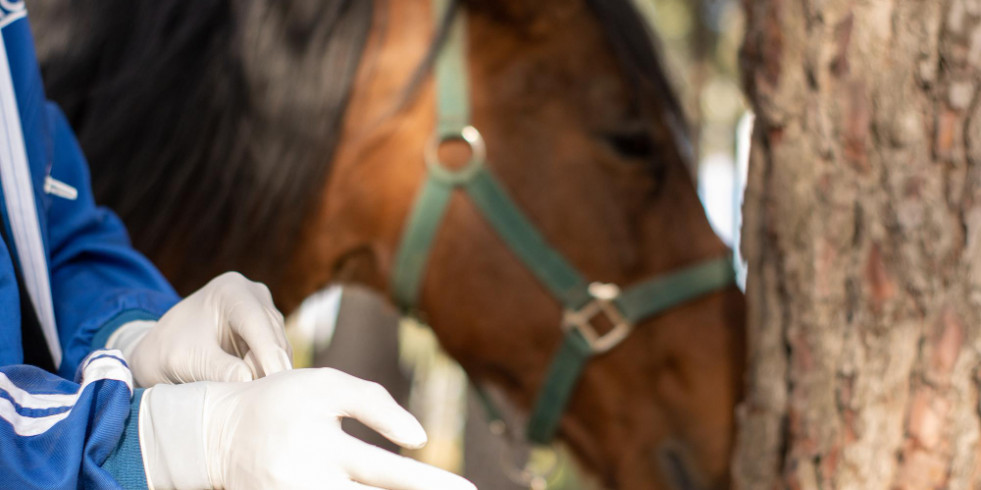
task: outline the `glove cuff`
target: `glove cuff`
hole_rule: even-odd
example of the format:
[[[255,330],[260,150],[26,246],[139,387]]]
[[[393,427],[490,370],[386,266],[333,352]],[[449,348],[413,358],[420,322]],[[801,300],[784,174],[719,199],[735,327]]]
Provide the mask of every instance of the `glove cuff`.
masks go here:
[[[141,383],[138,374],[137,364],[140,360],[134,359],[133,352],[136,347],[156,324],[158,322],[151,320],[137,320],[125,323],[113,332],[107,339],[105,344],[107,349],[118,349],[134,371],[134,381],[137,387],[148,387],[143,383]]]
[[[149,489],[159,488],[192,489],[215,487],[209,479],[204,425],[205,398],[208,383],[190,383],[179,385],[157,385],[145,391],[139,414],[139,428],[140,444]]]
[[[105,344],[105,349],[119,349],[128,361],[132,361],[131,353],[135,347],[152,328],[156,323],[156,321],[150,320],[137,320],[125,323],[113,332],[108,338]]]

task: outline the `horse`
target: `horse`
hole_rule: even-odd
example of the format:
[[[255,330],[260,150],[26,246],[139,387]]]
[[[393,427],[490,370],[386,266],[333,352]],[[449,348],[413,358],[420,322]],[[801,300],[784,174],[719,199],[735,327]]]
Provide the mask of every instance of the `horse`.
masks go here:
[[[618,344],[589,357],[562,397],[569,397],[552,429],[585,468],[610,489],[726,488],[745,353],[745,303],[739,288],[728,282],[630,324],[624,332],[618,292],[598,283],[628,287],[729,254],[708,224],[688,171],[693,156],[684,115],[661,65],[657,42],[630,0],[468,0],[450,3],[443,15],[427,0],[199,0],[194,2],[46,1],[30,4],[47,92],[65,111],[90,162],[97,200],[115,209],[129,227],[135,246],[148,254],[183,293],[191,291],[219,272],[235,269],[270,286],[278,306],[288,313],[305,297],[331,281],[365,284],[397,302],[398,290],[411,282],[405,305],[426,319],[447,352],[458,360],[476,385],[495,387],[517,408],[534,418],[553,358],[568,339],[570,313],[585,316],[573,330],[618,331]],[[472,174],[492,175],[498,190],[556,260],[599,286],[586,300],[593,310],[573,310],[557,301],[536,265],[527,263],[475,198],[450,181],[438,219],[423,233],[425,246],[409,280],[393,283],[405,264],[403,245],[419,201],[435,170],[463,182]],[[444,86],[465,79],[466,120],[442,132]],[[457,75],[437,81],[441,56],[455,35],[463,39]]]

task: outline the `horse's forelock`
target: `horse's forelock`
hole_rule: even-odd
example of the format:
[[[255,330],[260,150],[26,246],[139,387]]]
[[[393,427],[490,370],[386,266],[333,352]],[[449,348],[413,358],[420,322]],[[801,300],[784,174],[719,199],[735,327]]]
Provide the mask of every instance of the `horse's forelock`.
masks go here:
[[[674,140],[665,147],[681,152],[675,156],[687,165],[691,155],[691,144],[687,119],[661,61],[659,40],[637,8],[633,0],[585,0],[587,5],[594,13],[604,31],[627,78],[632,92],[638,100],[634,107],[656,106],[655,116],[660,122],[659,132]],[[656,166],[662,162],[651,162]]]
[[[671,141],[662,145],[673,152],[681,151],[676,157],[687,164],[692,154],[688,123],[681,104],[661,62],[660,41],[635,4],[636,0],[584,0],[585,6],[595,18],[610,44],[627,80],[628,88],[635,100],[631,108],[656,106],[658,125],[656,131]],[[469,10],[479,12],[515,29],[534,28],[536,16],[549,15],[550,10],[568,10],[570,6],[569,0],[559,0],[528,2],[524,0],[456,0]],[[663,161],[651,161],[654,173],[660,175],[663,170]]]

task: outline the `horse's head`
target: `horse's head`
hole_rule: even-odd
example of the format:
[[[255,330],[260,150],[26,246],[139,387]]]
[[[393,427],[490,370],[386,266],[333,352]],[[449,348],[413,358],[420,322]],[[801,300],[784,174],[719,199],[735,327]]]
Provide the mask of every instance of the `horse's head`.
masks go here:
[[[234,268],[271,285],[279,305],[287,310],[331,279],[365,282],[393,296],[390,284],[402,261],[397,259],[420,188],[431,175],[423,160],[437,121],[437,92],[428,56],[440,51],[430,0],[217,0],[193,2],[45,2],[34,2],[39,44],[48,92],[64,106],[90,160],[98,199],[122,214],[138,247],[149,254],[182,291],[191,291],[218,272]],[[688,174],[689,150],[683,118],[660,67],[653,46],[629,0],[465,0],[468,46],[456,78],[469,80],[470,121],[486,141],[486,168],[536,231],[583,279],[627,287],[727,253],[707,223]],[[638,323],[624,342],[587,362],[559,425],[559,436],[610,486],[621,488],[688,488],[725,486],[743,358],[743,300],[735,286],[675,305]],[[531,410],[562,337],[563,308],[554,292],[502,236],[470,194],[456,190],[437,224],[413,302],[451,352],[478,383],[500,387],[523,411]],[[430,147],[442,165],[453,167],[469,157],[466,146],[452,143]]]
[[[469,73],[472,122],[486,141],[487,165],[538,231],[587,279],[625,286],[727,253],[708,225],[689,176],[689,144],[680,110],[665,81],[642,23],[627,0],[544,0],[537,2],[476,0],[464,3],[468,25],[466,63]],[[743,358],[743,299],[735,287],[679,305],[641,323],[621,345],[589,361],[560,426],[560,433],[585,464],[616,488],[725,486]],[[370,283],[387,292],[410,210],[427,175],[423,154],[436,125],[437,89],[426,63],[437,27],[428,0],[396,0],[378,3],[323,200],[306,231],[293,266],[294,302],[329,278]],[[561,339],[562,306],[511,250],[468,197],[458,191],[452,196],[429,251],[417,306],[445,346],[478,382],[495,384],[523,409],[530,409]],[[452,166],[468,159],[467,148],[447,143],[439,148],[440,159]]]

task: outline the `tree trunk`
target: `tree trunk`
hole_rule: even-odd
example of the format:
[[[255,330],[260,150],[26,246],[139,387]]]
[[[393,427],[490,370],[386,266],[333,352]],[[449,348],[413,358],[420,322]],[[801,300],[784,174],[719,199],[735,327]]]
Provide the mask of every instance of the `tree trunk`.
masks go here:
[[[747,397],[738,410],[740,429],[733,466],[736,488],[968,489],[981,487],[981,416],[979,412],[979,367],[981,343],[981,0],[745,0],[748,24],[742,59],[746,86],[757,116],[746,199],[743,252],[749,260],[749,362]]]

